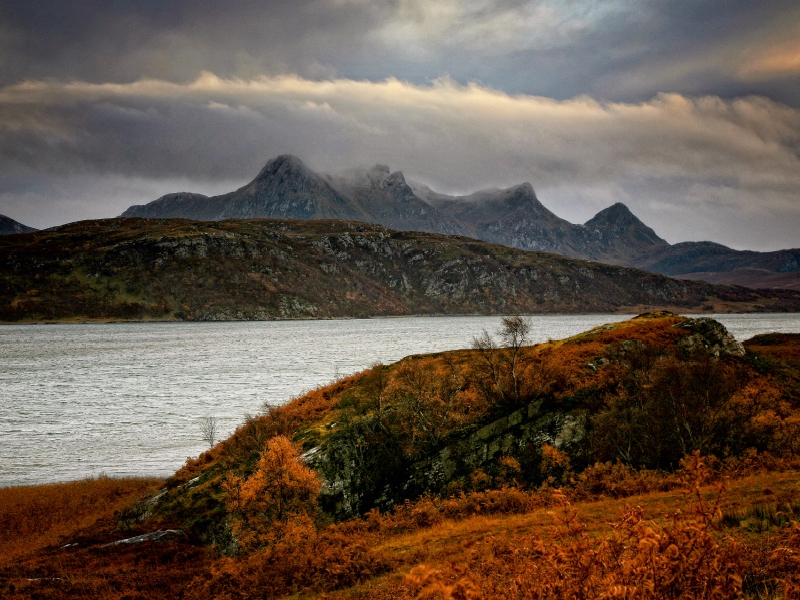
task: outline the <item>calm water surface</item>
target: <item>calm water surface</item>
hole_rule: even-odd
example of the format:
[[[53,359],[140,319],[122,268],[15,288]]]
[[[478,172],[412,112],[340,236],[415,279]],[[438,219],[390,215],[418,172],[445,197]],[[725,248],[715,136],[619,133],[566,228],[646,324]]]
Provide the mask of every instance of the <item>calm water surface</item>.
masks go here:
[[[206,448],[199,429],[203,416],[218,416],[225,437],[249,414],[259,413],[263,402],[280,403],[339,376],[357,372],[377,362],[390,363],[407,355],[468,347],[473,337],[483,330],[497,331],[500,317],[417,317],[383,319],[277,322],[160,323],[41,325],[0,326],[0,486],[61,481],[99,475],[167,475]],[[567,337],[603,323],[629,318],[621,315],[532,316],[535,342]],[[800,332],[800,314],[784,315],[715,315],[740,341],[767,331]]]

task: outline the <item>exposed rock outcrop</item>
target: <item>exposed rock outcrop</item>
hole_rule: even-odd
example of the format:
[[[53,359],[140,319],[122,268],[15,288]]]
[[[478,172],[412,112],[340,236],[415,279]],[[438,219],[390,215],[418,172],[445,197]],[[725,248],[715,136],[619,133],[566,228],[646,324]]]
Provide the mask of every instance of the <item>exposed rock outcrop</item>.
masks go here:
[[[172,529],[166,530],[157,531],[112,542],[101,547],[109,547],[132,544],[137,544],[147,542],[159,542],[173,540],[186,539],[187,537],[185,533],[179,529]]]
[[[379,507],[384,508],[427,492],[441,494],[457,479],[467,479],[479,469],[488,469],[504,456],[523,457],[537,452],[546,443],[572,456],[581,455],[588,443],[589,425],[592,413],[591,405],[576,402],[572,407],[546,398],[537,398],[526,405],[501,416],[437,450],[410,465],[399,465],[377,499],[371,498]],[[342,517],[354,516],[364,504],[364,494],[369,491],[350,457],[352,452],[347,438],[341,439],[334,436],[304,454],[304,461],[324,476],[321,501],[329,510]],[[744,347],[717,321],[704,317],[677,322],[674,328],[688,332],[675,341],[678,347],[690,352],[705,351],[716,357],[724,355],[741,356],[745,354]],[[619,345],[616,357],[624,357],[626,351],[644,348],[640,340],[624,340]],[[596,372],[611,363],[605,356],[598,356],[586,366]],[[677,318],[669,312],[642,314],[638,319]],[[615,328],[610,325],[592,330],[597,333]]]
[[[745,352],[744,346],[733,337],[723,325],[711,318],[703,317],[675,325],[676,328],[689,330],[692,334],[679,340],[679,345],[689,351],[703,349],[718,357],[722,355],[744,356]]]

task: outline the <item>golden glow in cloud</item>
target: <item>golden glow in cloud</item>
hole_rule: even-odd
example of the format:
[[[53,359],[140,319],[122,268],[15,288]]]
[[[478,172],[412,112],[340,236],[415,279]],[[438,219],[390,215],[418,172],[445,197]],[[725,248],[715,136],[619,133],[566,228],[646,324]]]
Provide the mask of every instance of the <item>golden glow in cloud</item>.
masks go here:
[[[800,226],[800,111],[764,98],[754,97],[726,100],[713,96],[693,98],[677,94],[661,94],[643,103],[601,102],[586,96],[561,101],[539,96],[509,94],[474,83],[463,86],[445,78],[421,86],[391,78],[377,82],[350,79],[310,80],[295,75],[228,80],[207,72],[188,84],[146,79],[127,84],[97,84],[82,82],[29,81],[0,89],[0,149],[6,173],[15,168],[47,176],[50,172],[93,173],[99,176],[173,180],[177,178],[209,182],[247,180],[270,158],[286,152],[301,156],[312,168],[330,172],[379,161],[444,192],[464,192],[531,181],[544,201],[555,198],[563,208],[549,204],[558,214],[578,221],[617,199],[628,203],[644,218],[649,206],[661,216],[674,210],[676,222],[720,221],[727,213],[733,221],[757,214]],[[674,240],[678,236],[663,229],[658,232]],[[139,204],[153,198],[136,198]]]
[[[300,121],[312,117],[320,132],[332,126],[350,128],[353,133],[374,132],[362,141],[377,150],[382,142],[381,135],[406,140],[442,135],[436,146],[445,151],[449,141],[470,140],[488,150],[492,145],[505,154],[512,150],[508,142],[514,140],[513,149],[545,184],[557,184],[560,174],[549,174],[536,167],[538,157],[576,164],[575,168],[591,178],[620,171],[654,168],[658,173],[729,175],[743,180],[800,167],[793,147],[800,142],[800,111],[762,98],[746,98],[729,101],[712,96],[691,98],[677,94],[662,94],[642,103],[600,102],[586,96],[562,101],[536,96],[508,94],[476,84],[460,85],[445,77],[423,87],[391,78],[378,82],[343,79],[316,81],[295,76],[261,77],[249,80],[221,78],[206,72],[192,83],[180,84],[156,80],[143,80],[128,84],[26,82],[0,90],[5,127],[43,127],[43,123],[30,115],[48,114],[52,128],[58,124],[65,133],[81,125],[63,115],[80,105],[82,111],[148,111],[153,114],[178,106],[202,113],[227,111],[243,119],[268,122],[280,113],[290,126],[292,117]],[[463,150],[450,147],[449,152],[457,154]],[[298,135],[302,135],[302,124],[297,122]]]
[[[766,40],[750,48],[744,52],[741,65],[738,71],[739,76],[746,80],[755,80],[800,75],[800,23],[793,22],[787,31],[781,31],[772,35]]]

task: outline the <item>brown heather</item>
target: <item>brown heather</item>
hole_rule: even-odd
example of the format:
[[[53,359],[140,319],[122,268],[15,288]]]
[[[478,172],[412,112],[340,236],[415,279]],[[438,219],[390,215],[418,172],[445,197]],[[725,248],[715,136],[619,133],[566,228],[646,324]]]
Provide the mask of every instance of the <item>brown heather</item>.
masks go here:
[[[130,504],[153,492],[161,482],[155,479],[115,479],[107,476],[70,483],[0,488],[0,565],[5,565],[15,558],[58,543],[62,537],[93,525],[100,519],[113,524],[115,513],[127,508]]]

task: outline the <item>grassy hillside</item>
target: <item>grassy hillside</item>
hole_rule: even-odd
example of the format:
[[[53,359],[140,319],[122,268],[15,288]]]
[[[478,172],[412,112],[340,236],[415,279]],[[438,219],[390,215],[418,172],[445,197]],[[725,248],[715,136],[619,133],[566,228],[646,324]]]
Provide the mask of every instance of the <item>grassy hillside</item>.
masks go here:
[[[379,226],[340,221],[243,220],[214,223],[183,220],[112,219],[81,222],[41,232],[0,237],[0,321],[22,321],[138,319],[205,320],[353,317],[419,314],[504,314],[546,312],[639,312],[657,307],[685,311],[800,311],[800,292],[756,290],[676,280],[638,270],[580,261],[544,253],[527,252],[459,237],[392,231]]]
[[[157,492],[119,482],[130,500],[109,523],[106,503],[98,503],[98,522],[71,532],[57,521],[71,518],[67,510],[56,511],[51,528],[64,536],[47,547],[34,544],[21,553],[19,540],[0,541],[0,591],[17,597],[276,598],[280,597],[445,598],[641,597],[646,598],[794,598],[800,584],[800,477],[800,335],[756,336],[742,347],[716,322],[659,313],[600,327],[566,340],[526,347],[524,322],[509,317],[499,336],[486,335],[470,350],[409,357],[341,380],[248,420],[228,439],[190,461]],[[181,529],[163,541],[106,545],[145,532]],[[31,504],[56,502],[30,487],[4,492]],[[77,494],[81,484],[63,487],[63,496]],[[16,499],[17,514],[26,514],[25,502]]]

